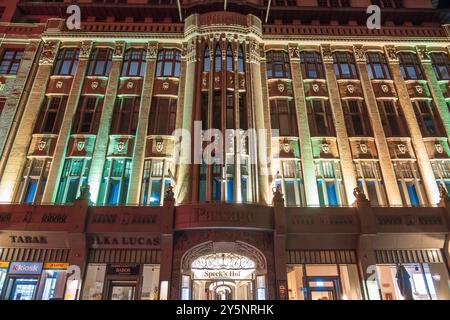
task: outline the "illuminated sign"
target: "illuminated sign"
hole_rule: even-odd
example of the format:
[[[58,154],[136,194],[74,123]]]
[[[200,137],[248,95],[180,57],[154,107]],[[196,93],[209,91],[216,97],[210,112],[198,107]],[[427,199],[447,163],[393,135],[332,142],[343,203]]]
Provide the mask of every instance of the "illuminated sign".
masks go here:
[[[44,263],[44,269],[61,270],[66,270],[69,266],[69,264],[67,263]]]
[[[9,262],[4,262],[0,261],[0,268],[3,268],[4,269],[9,267]]]
[[[230,270],[213,270],[191,269],[194,275],[194,279],[201,280],[199,279],[206,280],[222,280],[226,279],[235,280],[251,280],[253,275],[254,269]]]
[[[41,274],[43,266],[43,264],[41,263],[29,262],[12,262],[10,265],[9,272],[7,273],[11,274],[30,275],[37,275]]]

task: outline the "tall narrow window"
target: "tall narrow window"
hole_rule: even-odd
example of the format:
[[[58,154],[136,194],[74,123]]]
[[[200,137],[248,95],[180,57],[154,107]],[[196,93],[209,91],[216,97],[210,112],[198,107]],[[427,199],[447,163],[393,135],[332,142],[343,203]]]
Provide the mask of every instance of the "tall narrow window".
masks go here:
[[[210,57],[209,49],[210,48],[206,47],[204,52],[203,67],[203,72],[209,72],[210,70],[210,62],[211,64]]]
[[[80,99],[78,109],[75,115],[72,129],[72,133],[77,134],[96,134],[99,126],[102,109],[103,102],[103,98],[98,97],[94,96],[82,96]]]
[[[142,180],[141,195],[141,204],[145,205],[158,206],[162,204],[162,201],[165,190],[167,190],[171,183],[170,178],[164,175],[164,169],[165,165],[170,167],[169,163],[164,164],[165,160],[154,159],[150,159],[144,161],[144,168]]]
[[[222,199],[222,183],[223,179],[222,174],[222,165],[218,164],[213,164],[212,167],[212,179],[211,192],[212,190],[211,199],[214,201],[221,201]]]
[[[421,66],[416,54],[411,52],[400,52],[398,55],[399,59],[400,67],[402,75],[405,80],[424,80],[423,71]]]
[[[282,193],[284,194],[285,202],[286,206],[300,206],[305,203],[305,194],[302,173],[301,166],[301,162],[297,160],[279,160],[275,162],[275,167],[279,169],[276,174],[274,178],[275,184],[281,187]]]
[[[119,159],[115,158],[113,159],[107,159],[104,166],[103,177],[100,187],[98,202],[99,204],[112,205],[126,205],[129,183],[131,164],[131,159]]]
[[[383,101],[379,101],[378,104],[379,112],[383,126],[386,137],[404,137],[409,135],[407,126],[405,118],[401,108],[397,104],[394,100],[385,100]]]
[[[366,53],[367,67],[370,79],[391,79],[391,77],[387,61],[385,55],[381,53],[377,52],[370,52]]]
[[[180,77],[180,52],[175,49],[164,49],[159,51],[157,60],[156,73],[156,77]]]
[[[227,48],[226,57],[226,67],[228,72],[232,72],[234,70],[233,67],[234,62],[233,57],[233,52],[231,47],[230,44]]]
[[[334,69],[337,79],[357,79],[358,77],[355,60],[353,54],[349,52],[333,52]]]
[[[290,69],[289,57],[285,51],[270,51],[266,53],[267,69],[267,75],[269,79],[274,78],[291,78]]]
[[[422,183],[416,162],[412,161],[393,161],[393,163],[400,191],[404,205],[413,206],[417,206],[425,204],[424,201],[424,191]]]
[[[22,178],[16,197],[15,201],[26,204],[38,204],[41,202],[47,179],[51,163],[51,159],[33,158],[28,158],[22,176]]]
[[[143,49],[130,49],[126,51],[122,68],[121,77],[143,77],[145,73],[146,69],[146,51]]]
[[[136,134],[136,131],[138,122],[140,103],[140,97],[118,97],[115,104],[114,112],[111,127],[111,134],[125,134],[132,135]]]
[[[232,94],[227,94],[226,99],[226,129],[234,129],[235,127],[235,123],[234,104],[235,104],[234,99],[234,95]]]
[[[364,101],[362,100],[343,100],[342,105],[343,105],[345,121],[346,122],[347,130],[349,136],[372,136],[372,130],[369,118]]]
[[[307,105],[308,109],[308,119],[310,131],[312,136],[335,136],[335,129],[333,119],[333,117],[329,103],[327,100],[317,99],[309,100]]]
[[[430,100],[414,100],[413,103],[417,121],[421,130],[421,132],[424,137],[428,137],[445,136],[443,126],[441,120],[433,102]]]
[[[44,102],[42,108],[41,106],[40,114],[37,121],[34,133],[45,133],[58,134],[64,113],[65,107],[67,101],[67,97],[47,97]]]
[[[438,80],[450,80],[450,60],[449,55],[443,52],[439,52],[437,53],[432,53],[430,54],[434,71]]]
[[[337,206],[346,204],[345,191],[344,191],[341,173],[340,166],[339,162],[335,161],[318,161],[315,163],[316,167],[316,174],[320,205],[324,206]]]
[[[318,52],[312,51],[301,51],[300,58],[302,70],[302,74],[304,79],[324,79],[324,74],[322,60],[321,56]]]
[[[65,161],[59,185],[56,201],[58,204],[73,203],[75,199],[79,196],[80,189],[83,183],[86,183],[88,178],[90,163],[90,159],[80,158],[69,158]]]
[[[215,51],[215,72],[220,72],[222,69],[222,57],[221,50],[219,45],[217,45]]]
[[[78,66],[79,50],[78,48],[64,47],[66,48],[61,48],[58,54],[55,64],[53,72],[54,75],[74,75]]]
[[[271,122],[271,128],[274,130],[279,130],[279,136],[298,136],[297,123],[296,119],[296,115],[294,103],[290,100],[282,99],[277,100],[270,100]]]
[[[246,98],[245,93],[240,93],[239,96],[239,128],[243,130],[247,130],[248,128],[248,119],[246,103]]]
[[[387,204],[386,194],[379,165],[377,161],[356,161],[355,165],[358,178],[358,186],[364,193],[368,198],[373,206],[378,206]]]
[[[108,48],[98,48],[93,51],[91,55],[90,60],[88,71],[88,76],[109,76],[110,70],[111,70],[112,60],[113,51]]]
[[[154,97],[152,103],[149,123],[150,123],[148,134],[151,135],[171,135],[175,129],[176,116],[177,106],[177,100],[172,98]]]
[[[441,185],[448,191],[446,192],[450,192],[450,161],[446,160],[435,160],[431,162],[432,167],[438,186]]]
[[[244,57],[243,50],[241,46],[239,46],[238,57],[238,72],[244,72]]]
[[[23,49],[5,49],[2,55],[1,61],[0,64],[0,74],[6,74],[13,75],[17,74],[21,61],[23,57],[24,51]]]

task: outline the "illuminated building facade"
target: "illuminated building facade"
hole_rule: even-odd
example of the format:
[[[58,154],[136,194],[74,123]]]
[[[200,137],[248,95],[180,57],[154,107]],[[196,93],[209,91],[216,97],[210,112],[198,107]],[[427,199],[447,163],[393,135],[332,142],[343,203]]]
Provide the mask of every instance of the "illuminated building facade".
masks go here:
[[[0,111],[0,299],[282,299],[305,300],[330,299],[450,299],[449,277],[450,257],[450,199],[445,192],[450,185],[450,40],[449,9],[435,9],[433,0],[370,0],[240,1],[81,1],[81,30],[69,30],[63,14],[71,2],[1,1]],[[230,145],[221,140],[221,161],[210,163],[196,158],[196,151],[208,144],[207,129],[234,130]],[[366,28],[366,8],[372,4],[381,6],[382,28]],[[410,289],[400,290],[399,280],[408,281]],[[258,132],[256,138],[242,133],[253,129]]]

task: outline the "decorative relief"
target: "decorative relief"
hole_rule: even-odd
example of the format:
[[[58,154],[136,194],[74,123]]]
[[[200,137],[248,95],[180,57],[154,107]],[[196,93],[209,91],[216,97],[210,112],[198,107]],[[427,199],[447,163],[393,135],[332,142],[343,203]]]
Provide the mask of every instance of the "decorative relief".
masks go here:
[[[6,87],[6,83],[2,82],[0,82],[0,91],[4,91]]]
[[[313,91],[317,93],[318,91],[319,93],[320,88],[319,84],[315,83],[312,85],[312,87]]]
[[[389,61],[396,62],[398,61],[398,57],[396,48],[394,47],[386,47],[386,51]]]
[[[323,61],[326,62],[333,62],[333,59],[331,47],[330,45],[321,45],[322,57]]]
[[[359,146],[360,150],[363,154],[367,154],[368,150],[368,148],[367,144],[363,143],[360,143]]]
[[[435,150],[440,154],[442,154],[444,152],[444,148],[443,147],[440,143],[436,143],[435,146]]]
[[[44,41],[43,49],[40,57],[39,64],[42,65],[52,65],[54,62],[58,48],[59,43],[55,41],[46,41],[45,43]]]
[[[125,43],[123,42],[116,42],[116,44],[114,50],[113,58],[116,59],[122,59],[124,54],[125,47]]]
[[[162,89],[166,91],[167,90],[168,90],[170,85],[169,82],[164,82],[162,85]]]
[[[99,82],[97,81],[93,81],[91,84],[91,88],[93,89],[97,89],[99,85]]]
[[[397,146],[398,150],[400,153],[401,154],[406,154],[407,148],[405,144],[398,144]]]
[[[162,153],[164,149],[164,142],[162,138],[160,137],[158,137],[155,141],[155,149],[158,153]]]
[[[361,45],[355,45],[354,47],[354,51],[357,63],[358,62],[366,62],[365,50],[363,46]]]
[[[300,50],[298,46],[290,46],[289,49],[289,53],[290,59],[299,59],[300,57]]]
[[[45,149],[47,145],[47,141],[43,140],[41,140],[38,144],[38,149],[39,151],[43,151]]]
[[[158,45],[155,43],[149,43],[147,49],[147,58],[151,59],[155,59],[157,58],[158,50]]]
[[[133,89],[134,87],[134,82],[130,81],[126,83],[128,84],[126,85],[127,89]]]
[[[261,57],[259,50],[259,45],[257,41],[252,39],[249,43],[250,47],[250,56],[251,62],[259,62],[259,61]]]
[[[415,88],[416,92],[420,94],[423,94],[424,90],[423,86],[421,85],[416,85]]]
[[[78,152],[82,152],[85,149],[86,143],[85,141],[78,141],[76,145],[76,147]]]
[[[55,86],[57,89],[61,89],[63,86],[63,81],[58,81]]]
[[[388,93],[389,91],[389,86],[385,84],[383,84],[379,87],[381,87],[381,89],[384,93]]]
[[[283,83],[279,83],[277,86],[277,88],[280,93],[283,93],[285,90],[285,85]]]
[[[90,56],[91,51],[93,43],[91,42],[93,41],[83,41],[80,48],[80,52],[79,57],[82,58],[89,58]]]
[[[330,151],[330,145],[326,143],[325,143],[321,145],[322,151],[326,154],[328,154]]]
[[[423,61],[427,61],[431,60],[428,49],[427,47],[417,47],[417,53],[421,60]]]
[[[351,94],[353,94],[355,91],[355,86],[352,84],[348,84],[346,87],[347,91]]]

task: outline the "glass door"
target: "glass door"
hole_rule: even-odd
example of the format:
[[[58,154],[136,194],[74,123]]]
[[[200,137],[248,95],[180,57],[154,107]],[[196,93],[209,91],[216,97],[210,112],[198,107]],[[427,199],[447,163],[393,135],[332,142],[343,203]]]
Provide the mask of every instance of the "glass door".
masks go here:
[[[309,300],[337,300],[338,295],[340,291],[339,280],[337,277],[308,277],[308,282]]]
[[[109,300],[134,300],[136,296],[136,286],[137,286],[136,282],[118,281],[111,281],[108,297]]]

